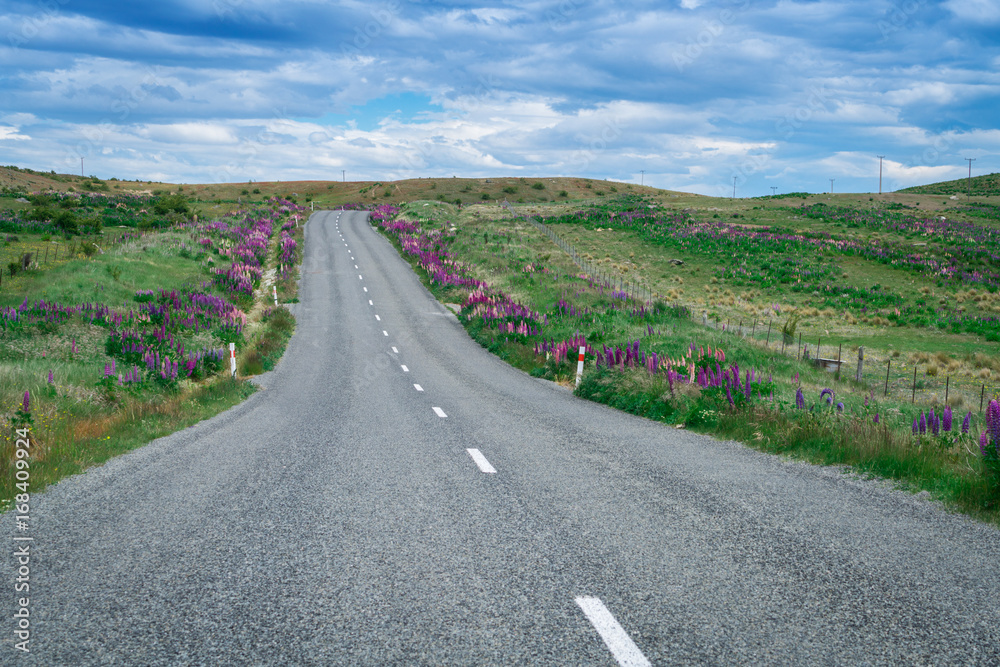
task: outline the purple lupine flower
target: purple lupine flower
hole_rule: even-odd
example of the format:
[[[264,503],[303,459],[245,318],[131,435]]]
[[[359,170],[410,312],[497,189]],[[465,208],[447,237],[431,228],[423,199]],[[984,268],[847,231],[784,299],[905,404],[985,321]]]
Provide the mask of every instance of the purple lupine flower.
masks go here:
[[[947,433],[952,430],[953,420],[953,416],[952,411],[950,406],[945,406],[942,419],[942,430]]]
[[[925,414],[921,411],[919,422],[919,433],[922,435],[926,433],[927,427],[927,423]]]
[[[962,424],[961,429],[962,434],[968,434],[971,424],[972,413],[969,411],[963,420]]]
[[[987,428],[990,437],[990,441],[995,445],[1000,442],[1000,404],[995,399],[990,401],[987,413]]]
[[[833,403],[834,393],[830,388],[825,388],[821,391],[820,398],[826,397],[826,401],[828,405]]]
[[[801,387],[797,389],[796,396],[796,408],[802,410],[806,409],[805,399],[802,391]]]
[[[53,384],[54,382],[54,378],[53,371],[50,369],[48,372],[48,384]]]
[[[745,396],[748,401],[751,399],[751,375],[748,373],[746,377],[745,389],[744,390]]]
[[[30,394],[27,389],[24,393],[21,410],[26,413],[30,411]]]
[[[940,419],[934,412],[933,407],[930,412],[929,421],[929,425],[932,432],[934,436],[938,436],[940,431]]]
[[[734,400],[731,391],[730,385],[727,383],[725,386],[725,392],[730,406],[734,406]]]
[[[836,405],[837,412],[843,413],[845,407],[843,403],[844,402],[838,402]]]
[[[979,445],[982,455],[986,457],[987,447],[989,443],[987,433],[986,431],[983,431],[980,436],[979,441]]]
[[[879,424],[879,413],[875,412],[873,420],[876,425]]]
[[[918,432],[918,422],[917,418],[914,418],[912,426],[912,434],[917,436]]]

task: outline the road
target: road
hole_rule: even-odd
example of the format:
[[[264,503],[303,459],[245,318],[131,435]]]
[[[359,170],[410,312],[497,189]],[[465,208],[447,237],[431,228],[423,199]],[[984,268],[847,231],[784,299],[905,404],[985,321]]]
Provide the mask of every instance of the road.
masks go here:
[[[998,664],[1000,656],[1000,533],[882,484],[764,454],[610,410],[507,366],[472,342],[449,310],[435,301],[362,212],[316,212],[308,222],[296,334],[278,368],[260,379],[265,388],[232,410],[69,479],[32,498],[31,653],[14,649],[16,560],[9,554],[0,663],[12,665],[171,664],[241,665],[780,664]],[[16,536],[10,512],[0,519],[2,535]]]

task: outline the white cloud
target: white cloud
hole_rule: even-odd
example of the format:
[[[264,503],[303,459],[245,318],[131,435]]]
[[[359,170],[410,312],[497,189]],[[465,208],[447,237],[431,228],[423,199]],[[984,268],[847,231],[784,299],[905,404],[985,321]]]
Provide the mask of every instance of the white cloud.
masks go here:
[[[949,0],[944,3],[945,7],[957,17],[971,22],[992,24],[1000,21],[1000,0]]]
[[[10,126],[0,126],[0,141],[12,140],[17,141],[31,140],[30,136],[18,133],[18,128]]]
[[[236,144],[238,139],[231,128],[215,123],[203,123],[191,122],[163,125],[147,125],[141,128],[137,134],[157,142],[181,144]]]

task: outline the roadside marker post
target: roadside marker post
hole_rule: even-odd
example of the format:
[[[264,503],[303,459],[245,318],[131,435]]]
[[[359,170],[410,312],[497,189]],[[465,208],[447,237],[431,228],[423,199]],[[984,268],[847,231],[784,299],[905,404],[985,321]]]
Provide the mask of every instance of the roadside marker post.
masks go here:
[[[585,351],[586,347],[582,346],[579,349],[579,353],[577,370],[576,377],[576,387],[580,386],[584,365]]]
[[[273,291],[274,305],[277,306],[278,304],[276,289],[276,286],[273,286]]]
[[[236,378],[236,366],[235,347],[235,343],[229,343],[230,358],[231,372],[232,377]]]

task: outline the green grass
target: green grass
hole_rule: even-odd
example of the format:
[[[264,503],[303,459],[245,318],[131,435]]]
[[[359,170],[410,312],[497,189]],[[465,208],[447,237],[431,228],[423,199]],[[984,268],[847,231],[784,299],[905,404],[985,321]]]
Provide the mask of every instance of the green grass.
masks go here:
[[[632,310],[640,304],[616,302],[581,278],[575,264],[535,228],[518,219],[472,211],[433,209],[417,202],[405,207],[404,214],[434,228],[456,228],[449,247],[474,276],[547,317],[541,337],[502,334],[481,318],[460,317],[474,339],[510,363],[538,377],[570,384],[576,369],[572,360],[558,361],[534,354],[533,346],[542,338],[561,341],[579,333],[599,349],[639,341],[642,352],[679,357],[691,346],[724,350],[728,361],[772,378],[765,386],[767,397],[730,406],[721,390],[677,386],[672,394],[663,375],[652,377],[642,368],[625,372],[587,369],[579,395],[643,416],[742,441],[760,449],[823,464],[849,465],[860,474],[884,477],[914,491],[924,490],[953,507],[989,522],[1000,523],[1000,490],[979,457],[974,435],[911,436],[910,424],[919,411],[942,410],[944,374],[926,375],[929,365],[958,364],[950,386],[951,398],[970,394],[973,387],[956,387],[959,369],[992,370],[1000,364],[993,347],[972,336],[957,336],[936,331],[870,326],[838,331],[837,315],[810,316],[803,327],[808,337],[823,335],[825,356],[836,356],[836,345],[843,344],[843,358],[850,361],[838,376],[797,360],[794,348],[782,355],[778,327],[787,317],[773,318],[770,344],[764,344],[766,328],[758,326],[755,336],[749,336],[755,300],[767,303],[769,295],[730,291],[740,305],[728,308],[710,278],[711,259],[691,252],[682,268],[668,263],[679,254],[651,244],[632,231],[575,225],[555,226],[561,235],[617,273],[653,283],[679,303],[699,306],[693,319],[676,316],[673,309],[660,306],[637,316]],[[699,297],[716,299],[711,307],[734,319],[743,313],[745,329],[739,336],[732,328],[724,331],[701,325]],[[862,384],[852,381],[857,343],[868,347],[868,369]],[[441,301],[462,303],[468,290],[432,284],[423,278]],[[840,415],[818,399],[821,388],[831,387],[847,409]],[[979,385],[955,412],[956,432],[967,407],[978,413]],[[918,404],[911,405],[908,378],[914,362],[920,366]],[[575,317],[561,314],[555,306],[561,298],[589,313]],[[894,359],[889,396],[883,397],[884,359]],[[812,410],[794,410],[795,389],[801,387]],[[973,435],[984,427],[979,415],[973,421]],[[865,269],[855,262],[848,269],[864,277]],[[800,308],[811,308],[808,297],[801,297]],[[921,294],[917,284],[906,295]],[[872,420],[876,411],[881,421],[877,427]],[[884,274],[872,274],[889,285]]]
[[[254,390],[250,383],[228,378],[228,365],[208,379],[181,379],[172,387],[146,381],[141,388],[99,383],[105,365],[112,361],[105,349],[109,329],[75,314],[60,322],[46,321],[0,328],[0,420],[5,423],[17,419],[17,408],[26,389],[32,397],[32,491],[41,490],[46,485],[222,411],[243,400]],[[191,231],[179,228],[155,232],[119,245],[97,240],[104,252],[46,264],[21,274],[0,286],[0,307],[43,301],[66,306],[91,303],[138,311],[137,290],[180,290],[186,286],[202,292],[214,266],[224,266],[229,260],[202,251]],[[294,328],[294,320],[286,309],[264,310],[271,296],[265,293],[262,304],[250,298],[241,300],[249,311],[244,343],[239,345],[242,365],[247,354],[259,355],[262,371],[272,368],[281,355]],[[13,429],[7,426],[0,434],[0,501],[13,493]],[[189,352],[221,345],[212,331],[183,326],[174,333]],[[282,285],[284,299],[295,300],[297,264]],[[30,246],[41,241],[41,235],[18,234],[18,243]],[[267,267],[275,267],[278,232],[276,228]],[[292,232],[302,248],[302,226]]]

